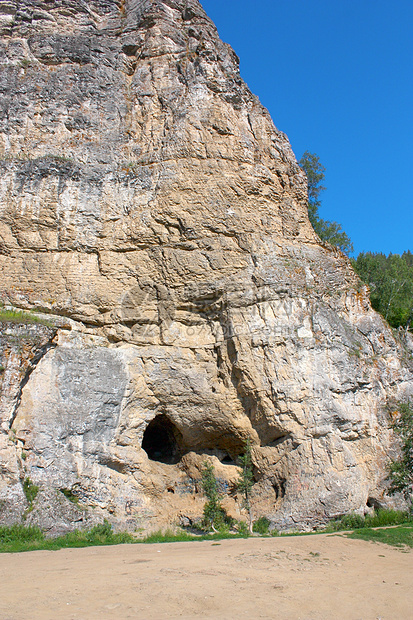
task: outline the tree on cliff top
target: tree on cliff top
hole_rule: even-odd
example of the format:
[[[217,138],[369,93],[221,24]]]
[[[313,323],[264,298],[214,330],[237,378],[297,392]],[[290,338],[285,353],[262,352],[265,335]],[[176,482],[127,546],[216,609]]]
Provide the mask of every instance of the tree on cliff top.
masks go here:
[[[319,197],[321,192],[327,189],[321,184],[325,177],[325,167],[320,163],[318,155],[305,151],[298,163],[306,174],[308,183],[308,213],[310,221],[315,231],[323,242],[325,241],[340,248],[344,253],[348,254],[354,251],[352,242],[348,236],[337,222],[322,219],[319,215],[319,208],[321,204]]]
[[[411,252],[405,252],[401,255],[395,254],[386,255],[382,253],[367,253],[360,253],[352,263],[359,276],[370,287],[370,297],[373,308],[382,314],[392,327],[396,328],[401,326],[408,330],[413,322],[413,256]]]

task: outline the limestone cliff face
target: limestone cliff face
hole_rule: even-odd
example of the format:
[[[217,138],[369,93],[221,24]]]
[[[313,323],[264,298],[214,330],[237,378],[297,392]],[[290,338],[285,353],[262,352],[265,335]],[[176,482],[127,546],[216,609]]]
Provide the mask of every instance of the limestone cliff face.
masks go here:
[[[266,514],[277,527],[310,527],[350,510],[363,511],[367,502],[382,501],[383,481],[392,439],[386,423],[385,404],[413,392],[409,358],[379,315],[375,314],[345,255],[320,243],[307,219],[306,182],[286,139],[240,77],[236,53],[222,41],[197,0],[58,0],[0,0],[0,94],[0,239],[1,299],[3,304],[47,314],[53,327],[2,325],[2,384],[0,452],[0,516],[13,513],[18,520],[26,508],[20,482],[28,476],[52,502],[67,500],[58,490],[70,490],[93,515],[110,515],[113,521],[147,525],[200,513],[199,469],[208,454],[230,498],[237,472],[234,462],[248,437],[254,445],[256,515]]]

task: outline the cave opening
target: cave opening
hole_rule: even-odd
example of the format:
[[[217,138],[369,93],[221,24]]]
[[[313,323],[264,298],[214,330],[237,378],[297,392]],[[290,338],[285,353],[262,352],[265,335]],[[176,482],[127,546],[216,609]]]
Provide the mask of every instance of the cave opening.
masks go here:
[[[278,498],[282,498],[285,496],[286,490],[286,486],[287,480],[284,478],[279,478],[273,482],[273,487],[275,491],[277,499]]]
[[[221,462],[224,464],[236,465],[236,463],[232,457],[228,454],[227,454],[222,458]]]
[[[145,451],[151,460],[167,464],[176,464],[180,459],[182,455],[181,444],[182,446],[181,434],[169,418],[164,414],[159,414],[148,424],[143,436],[142,447]]]
[[[366,504],[366,505],[368,508],[372,508],[376,511],[380,510],[382,508],[382,504],[375,498],[371,497],[368,497]]]

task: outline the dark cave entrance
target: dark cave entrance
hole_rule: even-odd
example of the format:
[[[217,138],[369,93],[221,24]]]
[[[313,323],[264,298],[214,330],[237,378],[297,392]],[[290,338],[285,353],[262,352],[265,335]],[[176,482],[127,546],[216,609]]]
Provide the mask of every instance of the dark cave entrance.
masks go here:
[[[142,447],[148,455],[149,459],[167,464],[174,464],[178,462],[182,455],[182,451],[180,447],[182,443],[180,432],[165,414],[160,414],[153,419],[146,428],[143,436]]]
[[[221,461],[223,464],[236,465],[236,461],[228,454],[226,454],[221,460]]]

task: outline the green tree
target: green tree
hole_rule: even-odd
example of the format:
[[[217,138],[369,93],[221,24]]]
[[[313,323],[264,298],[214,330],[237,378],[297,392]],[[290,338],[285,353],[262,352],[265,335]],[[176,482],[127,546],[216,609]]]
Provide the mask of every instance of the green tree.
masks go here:
[[[251,503],[251,493],[254,482],[252,461],[251,446],[250,440],[248,439],[245,444],[244,454],[238,458],[242,469],[237,484],[237,489],[243,498],[243,507],[247,510],[249,521],[249,530],[252,535],[253,531],[253,519]]]
[[[396,327],[402,326],[408,329],[413,321],[413,255],[408,251],[402,255],[394,254],[386,255],[382,253],[360,253],[352,263],[360,278],[369,286],[371,302],[374,309],[381,313],[391,326]]]
[[[320,197],[320,193],[326,189],[321,183],[325,178],[325,168],[320,162],[318,156],[306,150],[298,163],[306,174],[308,186],[308,211],[309,219],[315,231],[322,241],[326,241],[340,248],[344,253],[348,254],[354,251],[352,242],[346,233],[342,230],[341,225],[336,222],[322,219],[319,215],[319,209],[321,205]]]
[[[399,404],[399,410],[396,414],[392,423],[392,427],[395,433],[398,434],[401,440],[401,453],[400,458],[391,463],[389,472],[391,481],[390,494],[401,492],[410,503],[411,510],[413,507],[413,408],[413,403],[408,402]]]
[[[413,254],[408,250],[402,254],[402,257],[403,259],[409,267],[413,267]]]
[[[211,529],[215,532],[223,527],[228,521],[228,517],[220,502],[221,497],[221,493],[219,492],[218,485],[214,472],[214,468],[212,463],[204,462],[204,467],[201,473],[201,482],[203,491],[208,501],[205,503],[203,513],[203,525],[209,529]]]

